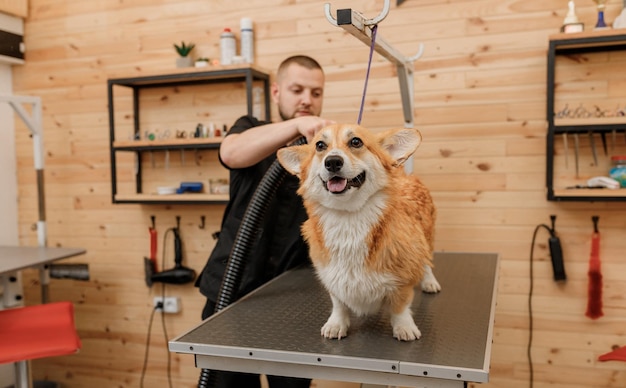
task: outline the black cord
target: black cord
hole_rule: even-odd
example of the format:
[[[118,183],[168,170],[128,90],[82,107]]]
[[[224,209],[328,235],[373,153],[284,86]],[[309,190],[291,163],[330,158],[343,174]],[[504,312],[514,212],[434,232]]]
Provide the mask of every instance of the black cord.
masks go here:
[[[537,234],[541,227],[546,228],[552,237],[554,234],[554,230],[544,224],[540,224],[535,228],[531,242],[530,257],[530,276],[528,301],[529,323],[529,333],[527,349],[527,356],[529,367],[529,387],[533,388],[534,380],[534,373],[531,350],[532,349],[533,333],[533,322],[532,303],[532,299],[534,284],[533,266],[534,248]]]
[[[166,326],[165,319],[165,315],[164,308],[161,309],[161,314],[163,331],[165,339],[165,345],[167,353],[167,374],[169,386],[170,388],[172,387],[171,372],[171,354],[168,348],[168,340],[169,342]],[[163,239],[162,265],[161,267],[164,271],[165,267],[166,243],[168,234],[173,233],[175,228],[168,228],[164,234]],[[165,288],[166,284],[162,283],[161,295],[161,299],[164,304],[165,298]]]
[[[140,388],[143,388],[149,353],[151,332],[155,312],[160,309],[161,311],[161,318],[167,353],[167,375],[169,387],[172,388],[171,367],[171,354],[168,347],[168,336],[165,319],[164,305],[165,297],[165,283],[162,283],[161,294],[161,303],[154,307],[150,317],[146,342],[146,346],[140,382]],[[165,257],[167,236],[169,232],[173,232],[174,228],[168,228],[163,237],[163,242],[162,263],[161,268],[165,268]]]
[[[150,317],[147,336],[146,343],[144,358],[140,381],[140,388],[144,388],[144,382],[145,374],[147,369],[147,365],[149,352],[150,343],[151,331],[154,315],[158,308],[158,306],[155,306],[152,310]]]
[[[167,353],[167,374],[169,387],[172,388],[171,367],[171,354],[168,348],[168,336],[165,321],[165,314],[163,310],[163,303],[161,303],[156,305],[152,310],[149,322],[148,331],[146,341],[146,346],[140,381],[140,388],[144,388],[144,380],[146,372],[149,355],[151,332],[154,316],[157,310],[161,309],[161,317],[163,330],[164,334]],[[165,284],[163,284],[163,295],[165,288]]]
[[[165,346],[167,354],[167,375],[168,379],[169,387],[172,388],[171,371],[171,354],[168,347],[168,340],[169,342],[166,326],[165,320],[165,316],[164,307],[161,310],[161,318],[165,342]],[[162,283],[162,301],[165,301],[165,283]]]

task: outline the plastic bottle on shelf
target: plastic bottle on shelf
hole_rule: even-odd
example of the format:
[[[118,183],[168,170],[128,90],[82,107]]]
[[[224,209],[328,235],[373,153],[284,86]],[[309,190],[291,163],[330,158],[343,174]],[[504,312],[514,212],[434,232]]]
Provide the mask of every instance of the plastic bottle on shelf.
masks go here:
[[[253,27],[253,23],[251,18],[241,18],[240,23],[241,49],[241,57],[243,57],[244,63],[253,63],[254,59],[254,50]]]
[[[229,28],[225,28],[220,36],[220,65],[228,65],[232,64],[232,59],[236,54],[236,41],[234,33]]]
[[[609,172],[609,176],[619,182],[622,188],[626,188],[626,155],[617,155],[611,157],[611,168]]]

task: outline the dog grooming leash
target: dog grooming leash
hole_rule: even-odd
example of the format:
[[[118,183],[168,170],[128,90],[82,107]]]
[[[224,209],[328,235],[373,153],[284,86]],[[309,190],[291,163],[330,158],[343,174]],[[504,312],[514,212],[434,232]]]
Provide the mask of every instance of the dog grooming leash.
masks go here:
[[[361,103],[358,117],[357,124],[361,125],[362,116],[364,108],[365,100],[370,72],[373,55],[375,44],[377,28],[377,23],[371,28],[372,34],[371,43],[369,57],[368,65],[366,74],[364,86]]]

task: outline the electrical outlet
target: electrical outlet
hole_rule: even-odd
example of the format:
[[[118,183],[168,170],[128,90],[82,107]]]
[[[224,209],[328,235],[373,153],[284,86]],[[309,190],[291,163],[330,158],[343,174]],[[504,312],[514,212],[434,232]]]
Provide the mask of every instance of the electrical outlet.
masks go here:
[[[163,304],[163,313],[169,313],[174,314],[179,313],[181,309],[180,298],[178,297],[165,297]],[[153,306],[156,307],[159,302],[163,301],[163,297],[157,296],[159,297],[154,297],[153,302]]]

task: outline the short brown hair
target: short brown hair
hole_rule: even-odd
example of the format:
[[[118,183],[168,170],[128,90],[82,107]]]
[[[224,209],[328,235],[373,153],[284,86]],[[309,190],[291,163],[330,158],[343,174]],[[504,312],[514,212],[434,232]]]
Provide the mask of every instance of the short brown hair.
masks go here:
[[[286,69],[292,64],[296,64],[311,70],[317,69],[323,72],[321,65],[314,59],[308,56],[304,55],[296,55],[289,57],[282,61],[278,68],[277,75],[279,79]]]

